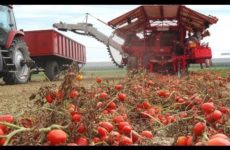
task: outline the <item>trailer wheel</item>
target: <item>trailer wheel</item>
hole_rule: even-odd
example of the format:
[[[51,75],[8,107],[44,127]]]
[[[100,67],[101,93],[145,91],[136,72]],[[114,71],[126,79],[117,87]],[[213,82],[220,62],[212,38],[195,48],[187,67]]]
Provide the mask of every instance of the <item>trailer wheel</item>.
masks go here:
[[[13,71],[5,73],[5,74],[3,77],[3,81],[7,84],[22,84],[27,82],[29,77],[30,71],[30,66],[29,68],[26,64],[22,64],[22,61],[25,60],[31,60],[30,56],[29,58],[29,53],[28,48],[25,42],[20,38],[15,38],[12,43],[10,47],[9,52],[8,54],[10,59],[6,60],[9,62],[7,63],[13,63],[15,68],[10,68],[14,70]]]
[[[45,74],[51,82],[52,81],[59,79],[58,78],[58,76],[60,72],[60,68],[58,63],[56,62],[58,61],[48,61],[46,64],[45,70]]]

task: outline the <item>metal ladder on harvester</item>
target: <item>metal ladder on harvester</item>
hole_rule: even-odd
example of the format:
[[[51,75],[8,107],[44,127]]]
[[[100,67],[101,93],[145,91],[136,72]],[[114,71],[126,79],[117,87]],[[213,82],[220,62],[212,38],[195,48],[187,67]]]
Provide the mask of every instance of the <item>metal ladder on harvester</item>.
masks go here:
[[[16,67],[13,61],[13,59],[10,55],[10,52],[11,54],[12,50],[6,50],[0,49],[1,55],[2,55],[3,63],[7,64],[6,65],[6,70],[8,70],[8,72],[13,73],[13,72],[17,72],[16,69]]]

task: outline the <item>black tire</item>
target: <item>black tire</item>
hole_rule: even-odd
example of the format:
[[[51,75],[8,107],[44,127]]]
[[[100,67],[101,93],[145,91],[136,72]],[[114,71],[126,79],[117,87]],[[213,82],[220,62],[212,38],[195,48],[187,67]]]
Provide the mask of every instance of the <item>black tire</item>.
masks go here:
[[[6,84],[22,84],[27,83],[29,78],[30,72],[30,68],[25,64],[21,65],[23,64],[20,63],[22,59],[27,60],[31,60],[27,45],[26,44],[23,39],[19,37],[20,38],[15,38],[12,43],[9,49],[9,55],[12,59],[12,63],[16,65],[16,67],[15,67],[17,72],[8,72],[3,76],[3,80],[5,83]]]
[[[48,61],[46,64],[45,70],[45,74],[48,78],[50,81],[58,80],[59,75],[60,71],[60,68],[58,63],[56,62],[58,61]]]

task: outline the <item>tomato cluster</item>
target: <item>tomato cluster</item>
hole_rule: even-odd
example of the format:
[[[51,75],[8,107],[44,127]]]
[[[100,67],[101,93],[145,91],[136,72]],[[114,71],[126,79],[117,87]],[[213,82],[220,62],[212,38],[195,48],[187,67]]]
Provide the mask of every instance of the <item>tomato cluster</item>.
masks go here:
[[[83,81],[83,76],[73,74],[73,78],[66,78],[59,89],[47,89],[40,93],[40,104],[36,100],[34,105],[38,103],[41,110],[39,111],[32,110],[16,119],[10,115],[0,115],[0,136],[4,135],[0,140],[0,146],[6,143],[21,144],[26,143],[26,139],[30,138],[30,142],[40,145],[57,145],[76,146],[99,145],[111,145],[115,146],[128,145],[150,145],[155,142],[156,137],[170,137],[174,139],[174,143],[168,145],[186,146],[203,145],[230,145],[229,132],[228,128],[229,124],[229,103],[227,98],[230,97],[228,86],[230,77],[224,78],[210,72],[200,73],[191,73],[189,78],[179,78],[172,76],[166,76],[141,72],[127,77],[115,84],[101,78],[98,76],[89,88],[81,87],[79,81]],[[7,140],[8,136],[14,130],[18,130],[19,133],[10,140]],[[1,124],[1,122],[6,122],[10,125]],[[27,132],[22,133],[23,129]],[[160,146],[161,141],[157,142]]]

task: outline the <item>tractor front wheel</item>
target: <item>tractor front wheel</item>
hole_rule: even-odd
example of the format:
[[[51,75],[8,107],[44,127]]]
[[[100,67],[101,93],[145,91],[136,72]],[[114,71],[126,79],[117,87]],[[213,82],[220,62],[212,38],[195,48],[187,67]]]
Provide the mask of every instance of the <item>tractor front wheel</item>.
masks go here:
[[[12,64],[8,69],[7,73],[3,76],[3,81],[7,84],[22,84],[27,82],[30,74],[30,67],[26,66],[28,65],[22,62],[26,60],[31,60],[30,56],[29,58],[29,53],[28,48],[25,42],[20,38],[15,38],[12,43],[10,47],[8,55],[9,55],[9,58],[6,63],[12,63]]]

